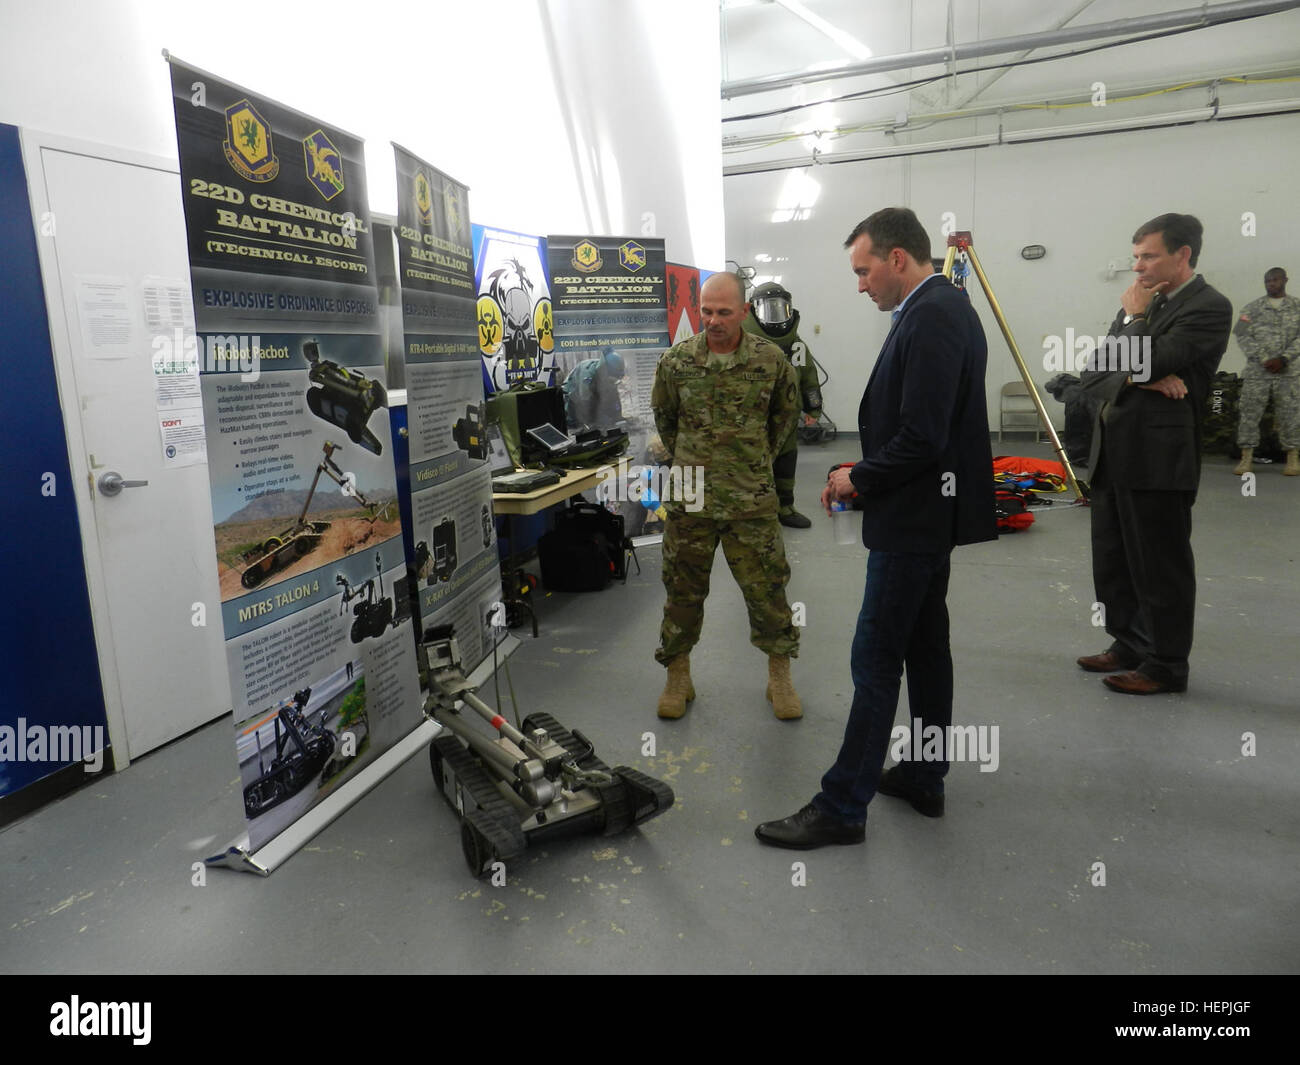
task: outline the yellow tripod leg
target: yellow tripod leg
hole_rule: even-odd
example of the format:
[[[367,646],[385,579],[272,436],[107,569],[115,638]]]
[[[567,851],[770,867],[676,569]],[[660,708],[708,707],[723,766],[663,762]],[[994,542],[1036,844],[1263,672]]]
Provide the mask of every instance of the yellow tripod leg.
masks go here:
[[[1087,501],[1086,488],[1078,481],[1039,393],[1022,356],[968,234],[953,234],[957,237],[964,236],[963,249],[967,252],[984,294],[993,312],[1030,396],[1052,444],[1058,460],[1066,471],[1067,482],[1079,501]],[[951,277],[952,266],[958,249],[956,243],[949,243],[944,268],[945,276]]]

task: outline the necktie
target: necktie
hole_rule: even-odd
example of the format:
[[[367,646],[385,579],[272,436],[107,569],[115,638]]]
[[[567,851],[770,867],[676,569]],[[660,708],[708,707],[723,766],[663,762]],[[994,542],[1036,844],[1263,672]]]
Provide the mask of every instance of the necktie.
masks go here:
[[[1150,304],[1146,315],[1148,324],[1150,324],[1151,320],[1162,310],[1167,301],[1165,294],[1157,293]]]

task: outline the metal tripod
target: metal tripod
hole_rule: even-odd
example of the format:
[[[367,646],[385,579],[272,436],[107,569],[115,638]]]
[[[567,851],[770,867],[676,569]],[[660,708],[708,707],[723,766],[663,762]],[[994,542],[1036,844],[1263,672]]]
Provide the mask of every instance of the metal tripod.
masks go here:
[[[1065,470],[1068,484],[1076,496],[1076,502],[1087,504],[1087,490],[1077,479],[1035,384],[1028,370],[1000,306],[974,249],[971,231],[959,231],[947,236],[947,249],[942,272],[949,280],[953,280],[954,265],[959,255],[969,259],[1000,328],[1030,396],[1035,406],[1041,423],[1048,435],[1058,459]]]

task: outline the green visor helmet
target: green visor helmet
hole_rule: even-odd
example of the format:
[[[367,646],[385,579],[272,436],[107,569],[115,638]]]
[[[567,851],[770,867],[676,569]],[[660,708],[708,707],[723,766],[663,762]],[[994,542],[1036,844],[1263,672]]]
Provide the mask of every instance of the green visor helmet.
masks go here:
[[[757,287],[751,297],[751,304],[755,318],[768,334],[774,336],[783,336],[789,333],[795,322],[795,311],[790,293],[780,285],[773,282],[767,282]]]

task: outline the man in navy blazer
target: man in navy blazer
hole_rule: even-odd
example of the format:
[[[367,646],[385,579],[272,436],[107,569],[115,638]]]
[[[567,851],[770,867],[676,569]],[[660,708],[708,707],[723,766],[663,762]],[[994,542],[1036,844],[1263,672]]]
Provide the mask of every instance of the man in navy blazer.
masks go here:
[[[921,814],[941,816],[952,713],[953,681],[946,599],[953,546],[997,539],[985,385],[987,348],[983,330],[969,300],[931,266],[929,237],[911,209],[888,207],[860,222],[845,241],[859,289],[895,318],[863,395],[858,416],[863,459],[851,468],[832,471],[822,495],[823,506],[858,495],[863,499],[862,540],[869,553],[864,597],[851,650],[854,696],[840,752],[813,801],[788,818],[758,825],[756,835],[764,844],[799,849],[864,841],[867,806],[877,792],[909,800]],[[929,760],[902,762],[882,775],[905,667],[913,727],[943,737],[943,748]]]
[[[1202,244],[1202,224],[1191,215],[1164,214],[1145,224],[1133,235],[1135,281],[1121,296],[1121,309],[1081,380],[1097,407],[1091,457],[1090,515],[1095,593],[1113,642],[1106,651],[1076,660],[1083,670],[1116,674],[1103,679],[1108,689],[1141,695],[1186,691],[1193,631],[1195,576],[1190,538],[1191,513],[1200,477],[1202,420],[1210,388],[1232,327],[1232,304],[1194,272]]]

